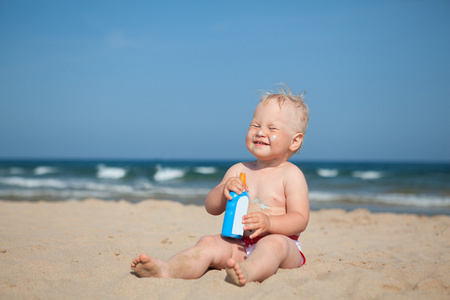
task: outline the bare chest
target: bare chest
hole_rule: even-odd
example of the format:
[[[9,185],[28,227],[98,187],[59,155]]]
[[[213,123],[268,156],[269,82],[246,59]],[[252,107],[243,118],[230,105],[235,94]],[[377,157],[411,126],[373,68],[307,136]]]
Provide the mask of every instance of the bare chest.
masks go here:
[[[282,180],[276,180],[273,178],[269,178],[265,180],[256,180],[249,185],[249,195],[250,199],[249,206],[249,212],[253,212],[260,211],[265,213],[269,215],[280,215],[286,213],[286,200]]]

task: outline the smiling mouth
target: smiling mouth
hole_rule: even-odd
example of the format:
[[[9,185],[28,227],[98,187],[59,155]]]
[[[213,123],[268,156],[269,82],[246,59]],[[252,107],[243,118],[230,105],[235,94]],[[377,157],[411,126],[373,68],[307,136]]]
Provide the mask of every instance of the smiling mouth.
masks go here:
[[[255,141],[254,144],[257,145],[268,146],[269,144],[259,141]]]

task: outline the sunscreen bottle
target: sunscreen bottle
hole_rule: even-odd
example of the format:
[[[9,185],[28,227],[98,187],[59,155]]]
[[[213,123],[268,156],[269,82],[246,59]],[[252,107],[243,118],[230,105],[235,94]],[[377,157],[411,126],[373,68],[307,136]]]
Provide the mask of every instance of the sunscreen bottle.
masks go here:
[[[233,192],[229,192],[233,199],[227,201],[222,230],[222,235],[227,237],[236,238],[242,238],[244,230],[243,229],[244,225],[242,224],[242,220],[243,216],[247,214],[249,202],[249,196],[246,190],[239,195]],[[246,183],[246,173],[241,173],[240,178],[243,182],[245,186]]]

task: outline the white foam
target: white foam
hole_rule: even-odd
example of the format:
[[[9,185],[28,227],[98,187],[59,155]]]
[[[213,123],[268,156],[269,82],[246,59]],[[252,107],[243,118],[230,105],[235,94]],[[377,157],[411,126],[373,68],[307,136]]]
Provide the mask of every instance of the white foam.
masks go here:
[[[157,165],[157,171],[154,176],[154,180],[157,181],[166,181],[184,177],[186,171],[181,169],[167,168],[163,168],[159,165]]]
[[[106,184],[100,183],[88,182],[85,184],[85,188],[90,190],[103,191],[108,191],[120,193],[132,193],[134,189],[130,186],[126,185]]]
[[[45,166],[40,166],[34,169],[34,174],[37,175],[43,175],[51,173],[53,173],[57,172],[57,169],[53,167]]]
[[[310,200],[314,201],[323,202],[328,202],[337,201],[341,199],[342,197],[340,194],[324,192],[310,191],[309,194]]]
[[[374,197],[377,201],[384,204],[392,205],[396,205],[405,206],[403,205],[422,207],[450,207],[450,197],[445,197],[426,195],[417,195],[395,194],[385,194],[383,195],[378,195]]]
[[[206,175],[213,174],[217,172],[217,168],[213,167],[203,167],[202,166],[194,168],[194,171],[197,173]]]
[[[139,179],[141,180],[137,180],[134,185],[135,188],[141,190],[152,190],[153,188],[153,186],[148,180],[144,179]]]
[[[359,178],[365,180],[374,180],[383,177],[383,173],[382,172],[372,171],[354,171],[352,174],[353,177]]]
[[[189,198],[200,196],[206,196],[210,191],[210,189],[202,188],[180,188],[160,187],[155,187],[153,191],[154,194],[159,194],[172,195],[182,197],[191,197]]]
[[[343,194],[328,192],[321,192],[316,191],[308,193],[311,201],[324,202],[346,202],[368,204],[379,204],[388,205],[405,206],[428,207],[450,207],[450,197],[443,196],[425,195],[392,194]]]
[[[98,169],[97,176],[98,178],[111,179],[118,179],[122,178],[126,175],[127,171],[125,169],[117,167],[109,167],[102,165],[98,165]]]
[[[317,169],[317,174],[322,177],[336,177],[338,174],[339,173],[337,169]]]
[[[62,188],[67,188],[67,184],[62,181],[54,179],[30,179],[19,177],[9,177],[7,178],[0,178],[0,183],[7,185],[24,187],[29,188],[39,188],[44,187],[57,188],[64,189]]]
[[[62,189],[56,190],[52,189],[30,190],[23,190],[13,189],[11,190],[0,190],[0,197],[11,197],[30,198],[53,199],[62,200],[60,199],[71,200],[77,200],[85,198],[109,198],[111,194],[97,191],[73,190]]]

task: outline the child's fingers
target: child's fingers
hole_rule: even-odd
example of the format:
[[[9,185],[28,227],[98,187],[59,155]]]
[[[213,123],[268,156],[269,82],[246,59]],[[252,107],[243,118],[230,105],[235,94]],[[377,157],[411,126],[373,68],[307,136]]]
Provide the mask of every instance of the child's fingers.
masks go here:
[[[256,231],[252,233],[249,237],[252,239],[253,239],[261,235],[262,234],[262,230],[260,229],[256,230],[254,230]]]
[[[249,214],[248,214],[243,217],[244,230],[254,230],[254,232],[249,236],[252,238],[256,237],[268,231],[267,223],[266,222],[266,218],[264,214],[260,212],[254,212]]]
[[[243,218],[244,220],[249,223],[259,223],[264,222],[264,215],[260,212],[253,212],[243,216]]]
[[[243,219],[244,229],[247,230],[252,230],[261,228],[264,224],[264,220],[260,218],[257,214],[253,214],[252,212],[252,214],[244,216]]]
[[[245,191],[245,186],[242,181],[238,178],[234,178],[236,179],[231,182],[230,181],[231,186],[235,189],[232,191],[239,192],[240,195],[240,193]]]
[[[226,185],[223,190],[223,193],[226,198],[230,200],[232,199],[230,192],[234,192],[239,195],[242,193],[238,188],[232,185]]]
[[[226,189],[225,188],[223,192],[226,199],[227,198],[229,200],[233,199],[232,198],[228,190]]]
[[[239,195],[243,192],[245,191],[245,187],[243,183],[239,178],[234,178],[234,177],[229,179],[225,186],[225,190],[224,194],[228,199],[232,199],[226,196],[232,191]]]

